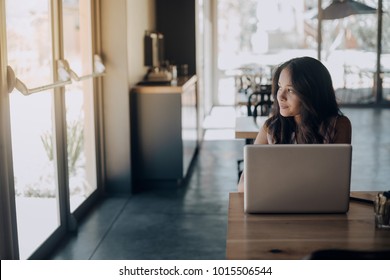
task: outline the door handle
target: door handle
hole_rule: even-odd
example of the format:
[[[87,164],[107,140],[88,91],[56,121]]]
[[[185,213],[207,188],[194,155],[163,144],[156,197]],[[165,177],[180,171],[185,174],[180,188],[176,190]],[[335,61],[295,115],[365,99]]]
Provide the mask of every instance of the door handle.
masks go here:
[[[94,57],[94,71],[92,74],[88,74],[83,76],[78,76],[76,72],[71,69],[68,61],[64,59],[65,60],[60,60],[59,62],[62,66],[62,68],[66,70],[71,78],[76,81],[81,81],[87,79],[101,76],[105,75],[105,67],[100,57],[100,56],[95,54]]]
[[[39,92],[60,87],[64,86],[71,83],[70,77],[68,73],[62,67],[59,62],[57,65],[57,70],[60,81],[55,82],[52,84],[45,85],[33,88],[28,88],[24,82],[23,82],[18,78],[16,76],[12,67],[8,65],[7,68],[7,80],[8,92],[11,93],[15,88],[21,93],[26,96]]]

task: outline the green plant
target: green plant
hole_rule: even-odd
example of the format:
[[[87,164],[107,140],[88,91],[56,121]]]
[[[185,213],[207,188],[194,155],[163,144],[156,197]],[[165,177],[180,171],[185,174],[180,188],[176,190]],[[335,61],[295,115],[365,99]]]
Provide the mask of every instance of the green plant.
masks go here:
[[[83,152],[84,144],[84,133],[83,122],[82,118],[78,118],[80,119],[67,123],[67,143],[68,165],[68,170],[70,175],[76,175],[79,161],[80,161]],[[48,157],[49,161],[53,161],[54,157],[53,150],[53,135],[51,131],[46,131],[40,137],[45,151]]]
[[[67,125],[67,137],[68,141],[67,145],[68,159],[68,166],[70,174],[77,174],[77,165],[80,158],[83,152],[84,144],[84,129],[83,124],[84,122],[80,120],[76,120]]]
[[[41,140],[42,144],[43,142],[44,149],[48,157],[49,161],[53,161],[53,150],[52,137],[52,133],[48,131],[46,132],[45,132],[40,136]]]

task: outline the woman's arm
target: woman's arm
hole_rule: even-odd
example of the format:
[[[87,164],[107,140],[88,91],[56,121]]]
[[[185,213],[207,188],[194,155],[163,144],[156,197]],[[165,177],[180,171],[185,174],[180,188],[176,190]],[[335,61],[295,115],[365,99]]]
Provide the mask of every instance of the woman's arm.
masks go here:
[[[255,138],[254,144],[268,144],[267,132],[268,130],[265,124],[264,124],[257,135],[256,140]]]
[[[257,135],[256,140],[255,138],[254,144],[268,144],[267,133],[267,129],[265,125],[265,123]],[[244,172],[242,172],[237,188],[238,192],[244,192]]]
[[[352,133],[352,129],[350,120],[345,116],[341,116],[339,117],[338,117],[336,122],[335,129],[334,143],[340,143],[351,144]]]
[[[244,172],[242,172],[240,178],[237,188],[237,191],[240,192],[244,192]]]

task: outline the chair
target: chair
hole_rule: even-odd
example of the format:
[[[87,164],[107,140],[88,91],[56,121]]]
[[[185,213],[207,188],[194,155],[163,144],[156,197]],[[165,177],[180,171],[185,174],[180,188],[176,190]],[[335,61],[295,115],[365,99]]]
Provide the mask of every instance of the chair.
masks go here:
[[[266,85],[260,85],[257,91],[254,92],[249,95],[247,105],[247,112],[248,116],[253,116],[255,123],[257,116],[267,116],[270,114],[273,102],[272,98],[271,85]],[[239,180],[243,171],[243,159],[239,159],[237,162],[238,180]],[[254,140],[250,139],[246,139],[244,144],[252,144]]]
[[[253,113],[253,117],[256,121],[257,116],[268,116],[270,115],[273,102],[270,100],[261,100],[255,105],[252,115]]]
[[[247,105],[247,115],[250,116],[254,116],[254,115],[256,111],[256,116],[265,116],[269,115],[270,111],[270,109],[273,103],[272,98],[271,85],[261,85],[257,90],[249,95]],[[261,110],[259,115],[258,109],[262,109]]]

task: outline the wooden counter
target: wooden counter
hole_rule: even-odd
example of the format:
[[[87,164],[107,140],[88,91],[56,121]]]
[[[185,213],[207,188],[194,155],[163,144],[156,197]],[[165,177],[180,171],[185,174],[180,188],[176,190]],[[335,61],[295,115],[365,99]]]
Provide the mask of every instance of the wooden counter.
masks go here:
[[[197,76],[194,76],[188,77],[178,77],[176,81],[172,82],[163,83],[143,82],[133,87],[132,91],[136,93],[143,94],[179,94],[184,93],[190,88],[197,82]]]

